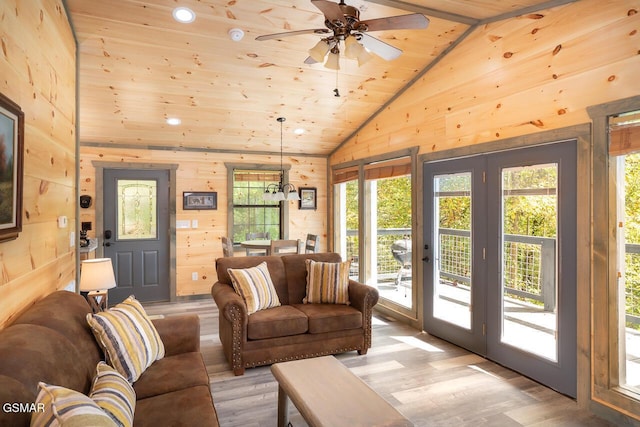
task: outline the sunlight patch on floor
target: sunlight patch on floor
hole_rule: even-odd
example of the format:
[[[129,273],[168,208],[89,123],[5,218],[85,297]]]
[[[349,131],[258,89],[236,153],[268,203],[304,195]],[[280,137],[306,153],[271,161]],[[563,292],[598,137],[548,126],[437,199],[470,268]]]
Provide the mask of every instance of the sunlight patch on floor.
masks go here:
[[[498,379],[502,379],[501,377],[484,369],[476,365],[469,365],[467,366],[471,369]]]
[[[409,345],[415,348],[421,349],[430,352],[443,352],[443,350],[435,346],[425,342],[415,337],[411,336],[391,336],[391,338]]]
[[[480,356],[472,354],[462,356],[439,361],[430,362],[430,365],[439,370],[443,370],[480,363],[486,360]]]

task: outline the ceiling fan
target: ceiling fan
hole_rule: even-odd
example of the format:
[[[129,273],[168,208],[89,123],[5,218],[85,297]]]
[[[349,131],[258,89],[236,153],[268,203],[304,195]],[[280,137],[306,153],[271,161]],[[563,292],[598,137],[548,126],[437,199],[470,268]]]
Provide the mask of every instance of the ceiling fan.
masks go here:
[[[357,60],[360,66],[371,58],[370,51],[386,60],[392,60],[399,56],[403,51],[366,33],[374,31],[408,29],[423,29],[427,27],[429,22],[428,18],[418,13],[359,21],[360,11],[355,7],[347,5],[343,0],[338,3],[325,0],[311,0],[312,4],[318,8],[325,16],[325,28],[311,29],[263,35],[255,39],[261,41],[305,34],[329,35],[320,40],[314,47],[309,50],[309,56],[304,62],[308,64],[323,62],[326,68],[337,70],[339,65],[340,42],[344,43],[344,57]]]

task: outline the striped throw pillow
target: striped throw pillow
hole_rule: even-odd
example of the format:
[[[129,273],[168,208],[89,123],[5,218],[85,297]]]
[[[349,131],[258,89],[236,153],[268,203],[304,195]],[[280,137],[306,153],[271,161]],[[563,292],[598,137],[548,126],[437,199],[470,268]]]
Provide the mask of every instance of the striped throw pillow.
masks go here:
[[[248,313],[250,314],[260,310],[280,306],[280,302],[269,272],[266,261],[255,267],[243,269],[227,269],[236,293],[243,298],[247,306]]]
[[[50,385],[40,382],[39,385],[40,390],[36,399],[36,407],[44,409],[32,413],[31,424],[32,427],[59,426],[76,426],[117,427],[117,424],[90,398],[76,391],[62,387]]]
[[[94,314],[87,314],[87,320],[95,337],[104,350],[107,357],[107,362],[112,366],[132,384],[133,384],[154,361],[162,359],[165,353],[164,345],[157,331],[142,306],[134,297],[130,296],[125,301],[106,311]]]
[[[103,362],[99,362],[97,366],[97,373],[94,379],[89,397],[96,403],[121,427],[131,427],[133,424],[136,396],[134,389],[124,377],[112,367]]]
[[[307,281],[306,296],[303,301],[305,303],[318,303],[349,304],[349,297],[348,290],[350,261],[336,263],[324,262],[317,262],[310,259],[306,259]]]

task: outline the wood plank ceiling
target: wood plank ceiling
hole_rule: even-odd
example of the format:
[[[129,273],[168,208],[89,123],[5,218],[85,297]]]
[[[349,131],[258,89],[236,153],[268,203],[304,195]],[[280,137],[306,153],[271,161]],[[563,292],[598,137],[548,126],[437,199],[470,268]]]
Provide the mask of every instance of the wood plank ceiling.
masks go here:
[[[355,60],[341,58],[338,72],[326,68],[321,64],[308,65],[303,62],[320,36],[312,34],[262,41],[254,40],[258,35],[324,27],[324,16],[309,0],[65,0],[78,41],[79,59],[80,139],[83,144],[128,147],[199,149],[238,152],[271,153],[280,151],[280,125],[275,118],[285,116],[283,140],[284,151],[291,154],[328,155],[395,96],[465,36],[466,31],[484,23],[529,13],[569,1],[509,0],[348,0],[347,4],[359,8],[361,20],[419,12],[431,20],[427,29],[371,32],[374,36],[404,51],[398,59],[388,61],[376,56],[359,68]],[[178,6],[188,7],[197,14],[192,24],[179,23],[172,18],[172,10]],[[231,41],[228,31],[238,27],[246,33],[241,41]],[[171,116],[181,118],[181,125],[171,127],[164,121]],[[333,90],[338,87],[341,97],[335,97]],[[292,133],[299,128],[306,132],[300,135]]]

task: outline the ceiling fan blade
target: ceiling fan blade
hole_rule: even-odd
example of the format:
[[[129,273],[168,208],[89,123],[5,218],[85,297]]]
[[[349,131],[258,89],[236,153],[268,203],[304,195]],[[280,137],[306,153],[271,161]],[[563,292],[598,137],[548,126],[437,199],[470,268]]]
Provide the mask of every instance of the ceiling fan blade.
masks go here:
[[[309,56],[305,59],[304,63],[310,65],[317,63],[317,61]]]
[[[322,0],[311,0],[311,3],[319,9],[325,16],[325,18],[333,22],[338,21],[342,22],[346,25],[346,22],[343,11],[338,4],[330,1]]]
[[[360,41],[362,45],[373,53],[379,56],[388,61],[395,59],[402,54],[402,50],[386,43],[380,40],[365,33],[360,33],[361,35]]]
[[[429,23],[429,19],[425,16],[416,12],[415,14],[411,14],[388,17],[362,21],[359,23],[367,26],[367,31],[377,31],[395,29],[423,29],[427,27]]]
[[[256,40],[261,41],[274,39],[305,34],[325,34],[330,32],[327,28],[323,28],[321,29],[311,29],[294,31],[288,32],[269,34],[256,37]]]

